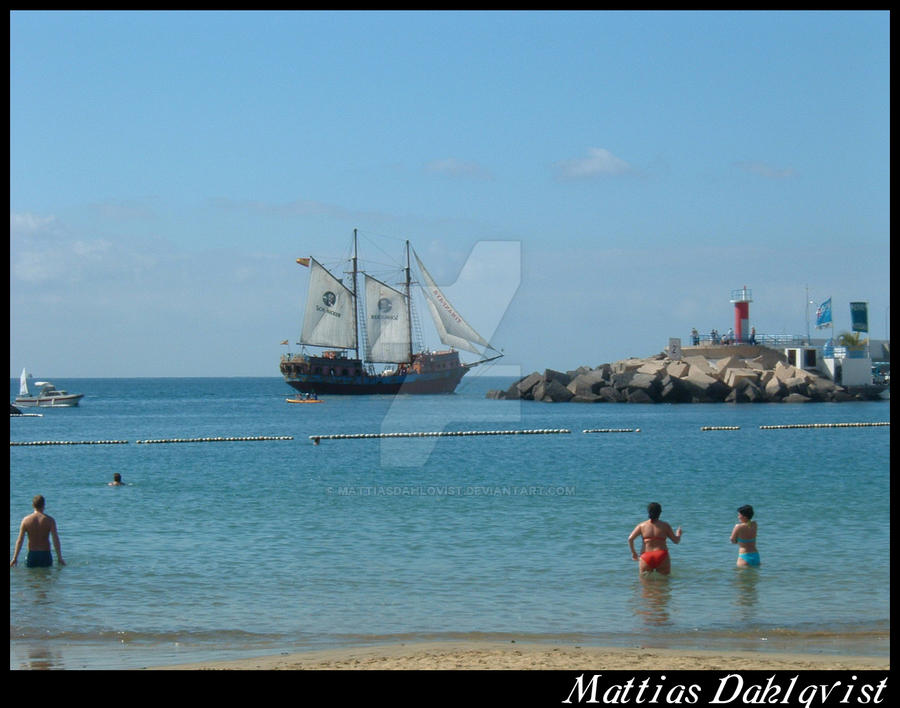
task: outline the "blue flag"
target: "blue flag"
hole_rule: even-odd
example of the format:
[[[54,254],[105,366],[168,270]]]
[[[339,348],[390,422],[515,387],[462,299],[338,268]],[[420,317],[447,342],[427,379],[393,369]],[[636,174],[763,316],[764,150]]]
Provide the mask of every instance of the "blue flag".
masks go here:
[[[850,302],[850,310],[852,326],[851,329],[856,332],[868,332],[867,302]]]
[[[829,326],[832,324],[831,302],[831,297],[830,297],[822,303],[817,309],[816,314],[816,327],[821,328]]]

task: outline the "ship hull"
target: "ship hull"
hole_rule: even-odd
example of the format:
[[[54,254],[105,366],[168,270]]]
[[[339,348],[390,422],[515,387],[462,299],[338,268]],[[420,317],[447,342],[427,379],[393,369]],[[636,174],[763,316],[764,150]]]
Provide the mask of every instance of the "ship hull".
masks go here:
[[[408,394],[445,394],[454,392],[460,381],[470,368],[461,364],[457,352],[451,351],[416,355],[411,366],[401,365],[394,372],[378,375],[368,372],[359,359],[348,359],[333,353],[328,356],[311,356],[283,357],[280,368],[286,382],[299,392],[320,395],[385,395]]]
[[[411,374],[392,376],[376,376],[344,377],[324,375],[311,375],[286,376],[284,381],[301,393],[315,393],[319,395],[384,395],[407,394],[440,394],[453,393],[468,369],[461,367],[459,369],[430,374]]]

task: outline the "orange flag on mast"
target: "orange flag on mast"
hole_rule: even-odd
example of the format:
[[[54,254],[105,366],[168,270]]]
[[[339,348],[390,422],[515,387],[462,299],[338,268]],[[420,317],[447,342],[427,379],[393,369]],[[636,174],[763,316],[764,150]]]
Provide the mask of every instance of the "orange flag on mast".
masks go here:
[[[310,259],[308,258],[297,258],[296,261],[299,264],[303,266],[308,267],[310,263]]]

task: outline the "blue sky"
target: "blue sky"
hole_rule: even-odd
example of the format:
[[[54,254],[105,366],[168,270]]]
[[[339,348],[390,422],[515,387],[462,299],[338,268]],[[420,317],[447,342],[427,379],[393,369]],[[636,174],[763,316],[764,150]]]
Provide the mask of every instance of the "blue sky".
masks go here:
[[[12,12],[10,21],[10,375],[27,366],[37,377],[146,376],[278,376],[279,342],[298,337],[307,273],[294,260],[310,254],[332,263],[347,253],[354,228],[387,248],[410,240],[439,283],[452,285],[479,243],[512,242],[521,256],[518,288],[488,279],[456,286],[457,305],[478,325],[478,302],[494,302],[488,337],[506,352],[504,373],[591,365],[660,352],[672,336],[687,340],[691,328],[725,330],[734,322],[729,292],[745,285],[753,291],[750,320],[759,333],[805,334],[807,299],[833,298],[836,329],[849,329],[849,300],[869,301],[871,336],[889,337],[890,30],[887,12],[155,13]]]

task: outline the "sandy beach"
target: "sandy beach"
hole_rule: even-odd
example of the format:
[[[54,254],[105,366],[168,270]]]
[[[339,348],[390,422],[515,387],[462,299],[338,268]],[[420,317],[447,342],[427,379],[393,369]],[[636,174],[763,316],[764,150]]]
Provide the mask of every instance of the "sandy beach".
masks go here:
[[[874,657],[740,651],[730,652],[649,648],[621,648],[527,644],[510,642],[424,642],[294,653],[245,659],[147,668],[170,670],[587,670],[596,671],[633,670],[638,667],[656,670],[803,670],[889,670],[889,657]]]

